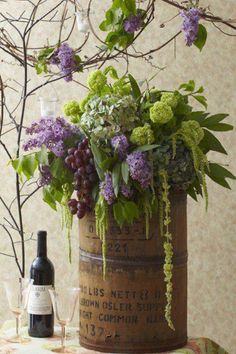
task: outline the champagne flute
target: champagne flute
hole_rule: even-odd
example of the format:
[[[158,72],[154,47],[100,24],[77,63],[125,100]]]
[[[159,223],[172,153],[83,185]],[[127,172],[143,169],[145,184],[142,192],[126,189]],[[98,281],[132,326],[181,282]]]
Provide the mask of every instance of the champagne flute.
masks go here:
[[[66,338],[66,326],[72,321],[75,311],[79,295],[80,288],[61,288],[57,289],[49,290],[53,306],[55,316],[58,323],[61,327],[61,347],[50,350],[57,353],[75,353],[74,349],[67,348],[65,344]]]
[[[20,333],[21,319],[27,307],[29,296],[30,290],[33,283],[33,279],[23,278],[10,278],[3,281],[7,297],[8,302],[10,309],[15,316],[16,320],[16,335],[12,337],[7,339],[10,343],[22,343],[27,342],[30,340],[21,337]]]

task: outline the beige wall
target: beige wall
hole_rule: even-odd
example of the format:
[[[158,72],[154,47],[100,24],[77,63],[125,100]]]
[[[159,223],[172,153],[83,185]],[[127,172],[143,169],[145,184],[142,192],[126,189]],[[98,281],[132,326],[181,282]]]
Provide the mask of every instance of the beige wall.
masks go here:
[[[205,213],[203,201],[198,204],[189,199],[188,208],[189,272],[189,336],[207,336],[218,342],[233,354],[236,346],[236,279],[235,275],[236,269],[236,183],[232,184],[232,191],[223,190],[209,181],[209,188],[210,200],[209,211]],[[209,109],[212,113],[221,112],[230,112],[230,123],[235,123],[236,103],[236,89],[235,85],[236,75],[235,57],[236,53],[236,37],[227,37],[223,35],[212,26],[207,24],[209,38],[206,46],[201,55],[196,48],[186,48],[182,38],[178,39],[176,45],[176,59],[173,44],[156,54],[153,62],[160,67],[168,66],[153,81],[159,88],[176,88],[181,82],[191,79],[195,79],[199,85],[204,85],[209,103]],[[66,241],[65,236],[60,227],[60,216],[51,211],[40,199],[40,194],[32,198],[30,205],[25,207],[25,229],[30,233],[42,228],[47,229],[49,233],[49,255],[55,265],[57,284],[78,284],[78,239],[76,226],[73,232],[73,262],[71,266],[67,262]],[[158,22],[153,22],[151,30],[145,34],[139,44],[140,49],[157,46],[172,34],[180,23],[178,19],[171,24],[167,24],[166,29],[160,29],[159,24],[172,17],[172,11],[157,1]],[[9,201],[14,192],[14,176],[10,168],[6,167],[7,161],[1,149],[0,170],[0,191]],[[212,159],[228,164],[236,174],[235,156],[236,156],[235,132],[222,136],[225,145],[229,152],[229,157],[212,155]],[[78,85],[61,82],[55,86],[61,104],[68,99],[82,97],[83,91]],[[211,10],[226,17],[236,18],[236,9],[235,0],[222,1],[218,0],[211,0],[204,2],[211,5]],[[151,77],[156,71],[143,60],[130,62],[130,72],[141,80]],[[31,38],[35,41],[45,43],[47,37],[55,37],[55,31],[47,28],[47,35],[45,27],[40,26]],[[0,71],[3,75],[22,80],[19,67],[1,63]],[[38,117],[39,109],[36,97],[31,97],[26,113],[28,123]],[[1,255],[0,262],[2,276],[14,269],[14,261]],[[5,305],[5,294],[0,287],[0,310],[1,322],[11,316]],[[35,242],[27,242],[27,270],[35,254]],[[101,10],[109,1],[102,1],[95,0],[96,10],[93,17],[95,22],[102,16]],[[1,230],[1,251],[6,252],[10,249],[8,240]],[[15,0],[10,0],[7,4],[1,3],[1,8],[15,12]],[[78,46],[82,39],[82,35],[77,33],[73,38],[73,45]],[[30,84],[32,87],[40,81],[32,71]],[[18,3],[18,13],[22,12],[26,3]],[[13,137],[9,136],[8,143],[12,144],[12,151],[14,151]],[[93,40],[89,47],[90,53],[94,46]],[[0,51],[0,59],[6,58]],[[16,100],[14,93],[10,100]],[[1,206],[0,217],[4,214]],[[118,66],[123,70],[121,61]],[[54,0],[49,3],[57,3]]]

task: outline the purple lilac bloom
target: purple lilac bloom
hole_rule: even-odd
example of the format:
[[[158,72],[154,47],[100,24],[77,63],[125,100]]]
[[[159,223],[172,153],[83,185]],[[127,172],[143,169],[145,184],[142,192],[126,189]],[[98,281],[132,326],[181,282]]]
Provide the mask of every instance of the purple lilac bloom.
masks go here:
[[[145,154],[139,151],[137,151],[128,155],[126,160],[129,166],[130,176],[131,174],[132,179],[138,181],[144,190],[147,188],[151,181],[151,169],[149,164],[145,157]]]
[[[130,185],[128,185],[124,183],[121,186],[121,191],[122,195],[128,199],[130,199],[133,195],[133,190]]]
[[[41,176],[40,177],[38,182],[39,184],[39,186],[43,186],[47,185],[51,182],[52,178],[52,175],[50,171],[49,166],[45,165],[42,165],[40,169]]]
[[[56,49],[51,59],[50,58],[50,63],[56,65],[60,68],[62,74],[66,82],[72,81],[73,70],[75,70],[76,66],[75,56],[74,53],[73,49],[69,47],[68,43],[63,43],[60,47]]]
[[[23,145],[23,148],[26,152],[35,148],[41,148],[43,144],[58,157],[62,157],[64,155],[65,149],[64,145],[64,141],[74,135],[79,134],[79,129],[77,126],[69,124],[67,121],[60,117],[56,118],[50,117],[42,117],[38,122],[34,122],[30,127],[26,129],[26,133],[30,135],[35,134],[35,137],[31,138]]]
[[[103,194],[104,199],[107,201],[108,205],[110,205],[114,203],[116,197],[115,196],[115,195],[112,182],[112,177],[110,173],[106,173],[105,175],[105,179],[104,181],[100,183],[100,191],[102,196]]]
[[[186,45],[189,46],[193,44],[197,37],[201,12],[198,8],[191,8],[191,9],[187,11],[183,10],[179,13],[184,19],[182,27],[182,31],[184,32],[185,36]]]
[[[142,20],[140,16],[132,15],[131,16],[130,15],[126,21],[125,19],[124,25],[124,29],[127,33],[131,33],[131,34],[140,29],[142,25]]]
[[[111,143],[112,146],[117,153],[119,158],[122,160],[127,156],[127,152],[129,145],[128,141],[125,135],[120,135],[112,138]]]
[[[59,65],[60,63],[60,59],[58,58],[58,54],[60,49],[58,47],[54,52],[50,60],[50,64],[55,65]]]

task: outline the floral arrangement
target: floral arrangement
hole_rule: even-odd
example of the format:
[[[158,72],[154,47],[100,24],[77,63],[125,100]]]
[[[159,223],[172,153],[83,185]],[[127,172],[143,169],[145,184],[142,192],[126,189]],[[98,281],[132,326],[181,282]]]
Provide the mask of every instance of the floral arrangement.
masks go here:
[[[167,301],[165,315],[170,328],[174,329],[171,317],[173,253],[172,236],[169,230],[171,205],[170,196],[171,191],[184,191],[197,201],[198,195],[204,196],[207,204],[208,198],[206,176],[210,177],[215,182],[226,188],[230,188],[227,179],[236,179],[223,165],[209,161],[207,157],[210,151],[228,154],[222,145],[212,132],[233,130],[233,126],[224,122],[227,114],[210,115],[207,111],[207,100],[203,95],[204,87],[196,88],[193,80],[183,84],[175,91],[163,91],[156,88],[148,88],[142,91],[134,78],[130,75],[119,77],[115,69],[109,65],[104,71],[98,70],[90,73],[88,80],[89,91],[86,97],[80,101],[71,101],[65,104],[64,113],[71,122],[60,117],[43,117],[25,130],[30,136],[22,148],[29,153],[11,163],[21,177],[29,179],[39,170],[38,184],[43,188],[43,200],[56,210],[59,204],[63,210],[63,218],[69,231],[72,225],[72,216],[76,215],[80,219],[94,210],[96,221],[97,233],[101,239],[104,263],[104,277],[106,273],[106,234],[109,224],[109,216],[111,212],[118,225],[131,224],[137,219],[144,216],[146,224],[146,237],[149,238],[149,224],[153,214],[159,212],[160,222],[160,232],[163,237],[163,244],[165,255],[164,269]],[[204,110],[194,111],[191,105],[191,99],[204,106]]]

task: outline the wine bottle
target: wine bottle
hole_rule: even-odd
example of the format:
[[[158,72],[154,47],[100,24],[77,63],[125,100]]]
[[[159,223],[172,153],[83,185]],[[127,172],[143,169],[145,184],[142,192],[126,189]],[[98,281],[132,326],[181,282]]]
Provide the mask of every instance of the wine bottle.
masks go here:
[[[30,336],[42,338],[49,337],[53,335],[54,327],[54,317],[51,299],[50,298],[49,289],[52,289],[54,286],[54,268],[52,263],[47,257],[47,231],[39,231],[37,235],[38,236],[37,245],[37,256],[33,262],[30,269],[30,278],[34,280],[30,293],[29,298],[28,308],[29,320],[29,325],[28,332]]]

